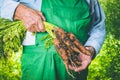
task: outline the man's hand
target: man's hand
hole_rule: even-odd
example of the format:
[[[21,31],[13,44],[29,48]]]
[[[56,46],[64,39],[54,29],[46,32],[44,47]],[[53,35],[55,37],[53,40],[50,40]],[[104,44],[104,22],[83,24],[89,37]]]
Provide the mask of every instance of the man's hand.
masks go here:
[[[17,19],[22,21],[28,31],[29,30],[31,32],[44,32],[45,31],[44,27],[42,23],[43,20],[45,20],[45,18],[42,13],[36,10],[34,10],[25,6],[21,4],[20,3],[16,9],[14,16],[14,19]]]
[[[76,71],[74,72],[79,72],[86,69],[88,67],[92,60],[92,58],[95,53],[94,48],[89,46],[90,47],[86,47],[86,48],[91,54],[91,56],[89,56],[85,54],[81,54],[77,57],[81,60],[81,66],[77,67],[72,67],[74,66],[69,65],[69,69],[72,70]]]

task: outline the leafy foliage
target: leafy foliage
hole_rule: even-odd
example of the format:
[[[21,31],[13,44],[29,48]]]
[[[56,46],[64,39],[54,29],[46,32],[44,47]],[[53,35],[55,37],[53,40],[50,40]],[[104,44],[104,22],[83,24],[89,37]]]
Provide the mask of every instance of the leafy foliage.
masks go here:
[[[113,35],[109,34],[108,34],[104,43],[102,50],[101,49],[100,53],[95,59],[89,67],[89,73],[88,80],[119,80],[120,78],[119,73],[120,75],[120,62],[119,64],[120,58],[120,47],[119,49],[120,44],[120,40],[116,40]]]
[[[1,59],[0,57],[0,80],[20,80],[21,71],[21,67],[20,62],[21,50],[19,53],[13,54],[6,60],[6,59],[2,57]]]
[[[25,34],[26,30],[21,21],[13,21],[15,22],[6,19],[0,18],[0,57],[5,56],[3,57],[7,57],[9,53],[10,56],[11,54],[17,52],[21,46],[21,42],[23,41]]]

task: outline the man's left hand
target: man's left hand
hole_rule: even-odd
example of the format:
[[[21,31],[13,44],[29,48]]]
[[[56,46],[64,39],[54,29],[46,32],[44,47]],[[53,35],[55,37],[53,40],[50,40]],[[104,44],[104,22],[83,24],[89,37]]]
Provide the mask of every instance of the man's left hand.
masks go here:
[[[88,67],[92,60],[92,57],[94,53],[94,48],[92,47],[86,47],[86,48],[89,52],[90,50],[91,56],[89,56],[85,54],[79,54],[78,58],[81,60],[81,66],[77,67],[72,67],[74,66],[69,65],[69,69],[72,70],[76,71],[74,72],[79,72],[86,69]]]

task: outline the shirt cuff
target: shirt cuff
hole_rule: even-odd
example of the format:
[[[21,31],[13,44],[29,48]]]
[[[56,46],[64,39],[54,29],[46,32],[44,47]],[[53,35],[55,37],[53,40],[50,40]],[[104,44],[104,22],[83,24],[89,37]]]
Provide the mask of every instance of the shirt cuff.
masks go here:
[[[87,41],[84,46],[92,46],[95,50],[96,54],[95,57],[97,55],[101,47],[101,46],[98,42],[94,41]]]
[[[2,7],[1,8],[1,15],[0,15],[3,19],[4,18],[8,19],[13,20],[14,13],[16,8],[19,4],[20,3],[12,0],[8,0],[10,1],[6,1],[4,2]]]

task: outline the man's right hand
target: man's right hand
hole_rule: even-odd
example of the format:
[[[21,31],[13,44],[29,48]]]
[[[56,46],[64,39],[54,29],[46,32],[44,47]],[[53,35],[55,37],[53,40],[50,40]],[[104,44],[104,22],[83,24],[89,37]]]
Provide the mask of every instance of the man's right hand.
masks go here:
[[[43,20],[45,20],[45,18],[41,12],[36,10],[34,10],[28,7],[23,5],[24,4],[19,4],[17,8],[16,9],[14,16],[14,19],[21,20],[25,26],[28,31],[33,32],[44,32],[45,31],[44,27],[42,23]]]

